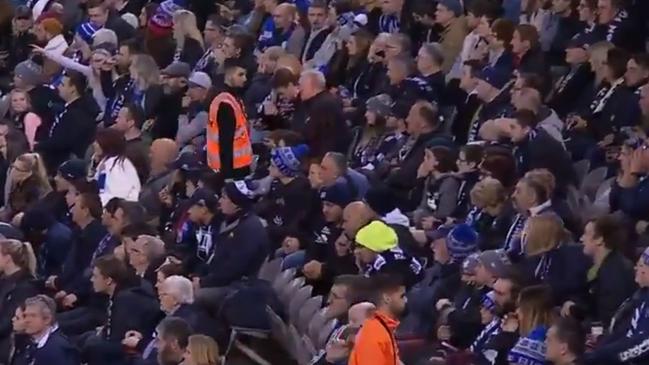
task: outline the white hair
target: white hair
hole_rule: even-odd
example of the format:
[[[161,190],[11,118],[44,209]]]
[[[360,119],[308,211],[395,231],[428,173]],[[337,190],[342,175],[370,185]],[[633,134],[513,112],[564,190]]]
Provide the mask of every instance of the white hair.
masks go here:
[[[103,28],[94,33],[93,37],[92,46],[96,46],[105,43],[109,43],[117,47],[118,45],[118,37],[114,31],[107,28]]]
[[[308,69],[310,70],[306,70],[301,73],[301,78],[310,78],[314,82],[314,86],[318,88],[323,89],[326,87],[326,79],[324,75],[321,71],[312,69]]]
[[[194,301],[194,292],[192,282],[188,278],[178,275],[174,275],[169,277],[164,280],[163,284],[167,290],[169,295],[172,295],[179,303],[184,304],[192,304]]]

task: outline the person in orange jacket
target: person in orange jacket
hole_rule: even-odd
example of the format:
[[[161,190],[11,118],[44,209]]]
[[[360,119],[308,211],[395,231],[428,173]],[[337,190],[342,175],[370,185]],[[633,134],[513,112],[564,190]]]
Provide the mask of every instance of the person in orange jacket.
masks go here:
[[[355,340],[354,346],[350,355],[348,365],[397,365],[401,364],[394,332],[399,324],[399,318],[404,312],[407,300],[406,295],[406,289],[401,278],[395,275],[386,275],[382,274],[373,278],[374,284],[374,303],[377,309],[373,315],[365,321]]]

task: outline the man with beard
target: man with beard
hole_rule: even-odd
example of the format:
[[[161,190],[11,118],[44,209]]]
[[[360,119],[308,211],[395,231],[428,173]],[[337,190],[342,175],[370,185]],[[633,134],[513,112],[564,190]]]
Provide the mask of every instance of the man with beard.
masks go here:
[[[158,335],[157,340],[158,355],[157,364],[162,365],[177,365],[182,363],[185,351],[188,344],[188,338],[192,335],[193,331],[188,323],[183,319],[176,317],[167,317],[157,326],[156,331]]]
[[[395,331],[399,323],[399,319],[405,311],[406,305],[406,289],[400,278],[390,275],[381,275],[374,278],[374,295],[373,302],[376,306],[376,311],[363,325],[356,338],[356,342],[352,350],[349,361],[349,365],[368,364],[385,364],[396,365],[400,363],[395,336]]]
[[[182,99],[186,91],[191,70],[190,65],[183,62],[174,62],[160,72],[163,77],[163,95],[155,114],[156,118],[150,130],[152,139],[165,138],[175,139],[178,128],[178,118],[182,110]]]

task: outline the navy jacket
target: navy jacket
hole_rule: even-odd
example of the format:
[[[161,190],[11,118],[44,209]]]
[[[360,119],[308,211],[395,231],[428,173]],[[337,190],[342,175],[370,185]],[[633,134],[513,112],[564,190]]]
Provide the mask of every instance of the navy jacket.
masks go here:
[[[626,188],[620,187],[617,182],[613,183],[609,199],[611,211],[621,210],[628,218],[635,220],[642,220],[649,219],[649,211],[646,209],[649,203],[649,180],[646,176],[642,176],[634,187]]]
[[[52,364],[61,365],[80,365],[81,363],[78,351],[65,336],[58,330],[53,330],[48,336],[43,344],[35,344],[28,346],[26,350],[18,355],[13,361],[13,365],[48,365]]]
[[[233,221],[222,223],[218,238],[217,247],[209,261],[208,273],[200,279],[201,287],[224,287],[244,277],[255,277],[261,265],[267,256],[270,244],[268,235],[259,217],[251,213],[245,213]]]
[[[45,238],[40,248],[38,258],[38,273],[40,277],[46,278],[52,275],[59,275],[62,271],[63,265],[71,246],[72,238],[72,230],[67,226],[56,221],[52,226],[50,226],[45,234]]]
[[[39,291],[36,285],[35,280],[31,275],[23,271],[18,271],[12,275],[0,279],[0,359],[4,358],[4,354],[8,354],[11,343],[10,338],[12,331],[12,318],[17,308],[24,303],[27,298],[37,295]]]
[[[93,220],[90,224],[78,231],[74,235],[74,241],[65,261],[61,275],[57,277],[55,284],[57,289],[69,292],[75,292],[89,285],[88,278],[84,274],[90,267],[93,254],[102,238],[108,233],[99,220]]]

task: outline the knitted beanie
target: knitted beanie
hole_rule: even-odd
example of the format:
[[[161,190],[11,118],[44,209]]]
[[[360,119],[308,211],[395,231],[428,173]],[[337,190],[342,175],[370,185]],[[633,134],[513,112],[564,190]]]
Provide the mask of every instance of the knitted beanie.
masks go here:
[[[469,275],[475,275],[477,267],[480,263],[479,258],[479,253],[475,252],[477,253],[473,253],[466,258],[462,263],[462,274]]]
[[[27,84],[33,86],[38,85],[43,82],[43,72],[42,67],[37,64],[33,61],[28,59],[16,65],[14,69],[14,75],[22,80]]]
[[[364,247],[374,252],[379,253],[390,250],[398,245],[398,238],[394,230],[381,221],[374,221],[369,224],[358,231],[355,238],[355,242],[359,245]]]
[[[91,22],[86,22],[79,25],[76,29],[75,33],[85,42],[89,45],[91,45],[93,41],[93,38],[95,34],[100,27],[96,26]]]
[[[547,330],[546,326],[539,326],[534,329],[525,337],[521,337],[510,351],[507,359],[510,364],[519,365],[545,365],[545,360],[546,348],[545,341]]]
[[[282,147],[274,148],[271,152],[271,161],[284,176],[291,177],[298,175],[301,170],[301,159],[308,154],[309,150],[308,145],[303,144],[291,147]]]
[[[249,186],[249,182],[242,180],[234,181],[227,182],[224,186],[224,192],[227,196],[234,204],[243,209],[246,209],[252,206],[254,202],[254,194],[253,189]]]
[[[478,236],[476,231],[472,227],[467,224],[458,224],[448,233],[446,242],[450,257],[451,257],[454,262],[461,262],[469,255],[477,251],[478,248],[477,243]]]
[[[338,182],[333,185],[328,187],[323,188],[320,193],[320,197],[321,201],[326,202],[332,203],[339,206],[343,208],[353,201],[354,201],[354,197],[352,192],[349,186],[345,183],[342,182]]]
[[[184,9],[184,1],[180,0],[165,0],[159,5],[154,14],[149,21],[149,26],[160,29],[171,29],[173,25],[173,15],[176,11]]]

